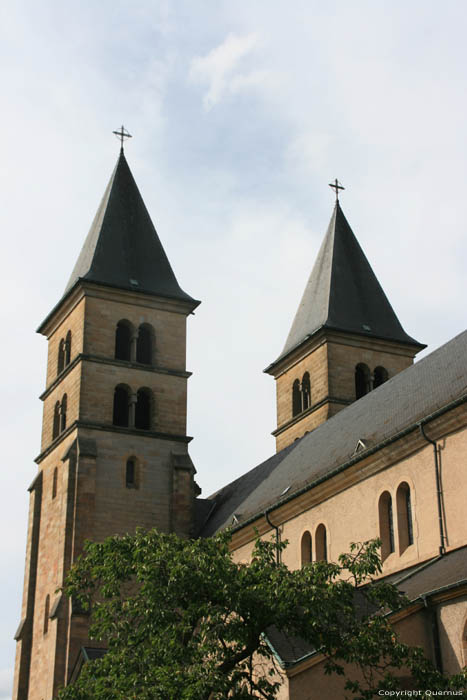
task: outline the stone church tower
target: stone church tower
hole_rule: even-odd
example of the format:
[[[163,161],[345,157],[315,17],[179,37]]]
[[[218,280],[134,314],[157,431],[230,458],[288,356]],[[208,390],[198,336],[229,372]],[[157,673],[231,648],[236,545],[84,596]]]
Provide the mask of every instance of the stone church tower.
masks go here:
[[[318,426],[348,405],[412,364],[415,354],[425,347],[405,333],[370,265],[347,221],[337,199],[329,225],[281,355],[264,370],[276,378],[277,408],[277,427],[273,433],[279,451]]]
[[[187,536],[191,532],[195,497],[199,491],[194,479],[195,470],[186,449],[190,440],[186,433],[187,379],[191,375],[186,370],[186,317],[200,304],[180,288],[131,173],[122,151],[64,294],[37,330],[49,339],[46,387],[41,397],[44,405],[41,452],[37,459],[38,473],[30,487],[30,504],[22,617],[18,632],[13,700],[51,700],[69,679],[82,646],[86,645],[88,618],[58,592],[68,570],[82,551],[85,539],[101,540],[107,536],[134,531],[137,526],[155,527]]]

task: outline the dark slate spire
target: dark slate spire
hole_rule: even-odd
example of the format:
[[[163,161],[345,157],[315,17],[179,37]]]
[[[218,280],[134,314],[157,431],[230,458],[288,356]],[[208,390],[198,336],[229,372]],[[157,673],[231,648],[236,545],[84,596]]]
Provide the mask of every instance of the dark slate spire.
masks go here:
[[[420,347],[425,347],[405,333],[355,236],[352,231],[337,200],[326,235],[320,249],[283,350],[278,360],[282,358],[307,338],[320,329],[325,328],[395,341]]]
[[[180,288],[128,165],[122,149],[119,158],[89,232],[65,290],[65,296],[80,279],[115,287],[191,302],[197,307],[198,303]]]

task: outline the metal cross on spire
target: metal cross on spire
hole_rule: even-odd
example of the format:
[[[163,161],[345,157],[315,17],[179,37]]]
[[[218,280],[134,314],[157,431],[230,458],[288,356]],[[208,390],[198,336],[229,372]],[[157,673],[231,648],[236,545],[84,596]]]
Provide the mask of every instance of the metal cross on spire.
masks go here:
[[[330,187],[335,190],[336,200],[337,203],[339,200],[339,190],[344,190],[345,188],[339,183],[337,178],[336,178],[333,183],[329,183]]]
[[[133,138],[132,137],[132,135],[125,129],[123,125],[122,125],[119,130],[116,130],[112,132],[112,133],[116,135],[119,139],[121,143],[121,153],[123,153],[123,146],[125,139]]]

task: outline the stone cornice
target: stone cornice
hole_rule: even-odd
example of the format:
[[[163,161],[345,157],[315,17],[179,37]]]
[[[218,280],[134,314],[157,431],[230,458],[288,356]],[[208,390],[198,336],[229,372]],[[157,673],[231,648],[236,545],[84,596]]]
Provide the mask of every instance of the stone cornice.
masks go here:
[[[94,297],[121,303],[132,304],[140,307],[144,307],[177,313],[187,316],[199,305],[199,301],[188,301],[153,295],[140,291],[127,290],[106,285],[94,283],[79,279],[71,289],[54,307],[37,329],[37,332],[50,337],[84,296]]]
[[[131,369],[147,371],[154,373],[175,376],[184,378],[188,378],[193,374],[188,371],[174,369],[121,360],[113,358],[108,358],[95,355],[80,353],[73,360],[70,364],[65,367],[62,371],[44,391],[39,397],[43,401],[53,391],[78,363],[84,361],[123,367]]]
[[[86,429],[136,436],[144,438],[157,439],[165,440],[174,442],[189,443],[193,438],[190,436],[178,434],[174,434],[156,431],[151,431],[133,428],[129,428],[94,422],[77,420],[75,421],[62,433],[44,450],[33,460],[38,464],[54,450],[75,429]]]
[[[319,347],[326,343],[334,343],[347,346],[351,346],[413,358],[416,353],[420,351],[421,346],[408,344],[371,336],[360,335],[326,328],[322,328],[308,336],[295,348],[286,355],[268,366],[264,371],[276,379],[301,361]]]
[[[276,428],[271,434],[275,437],[279,435],[290,427],[296,424],[306,417],[325,405],[331,403],[338,404],[344,406],[350,405],[351,401],[337,397],[329,396],[329,395],[318,402],[314,404],[304,411],[303,411]]]

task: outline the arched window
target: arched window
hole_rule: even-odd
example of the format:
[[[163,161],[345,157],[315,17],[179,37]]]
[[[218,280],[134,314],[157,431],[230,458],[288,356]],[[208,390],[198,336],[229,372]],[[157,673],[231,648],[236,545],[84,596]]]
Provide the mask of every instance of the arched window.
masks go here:
[[[293,417],[299,414],[302,409],[301,400],[300,383],[298,379],[293,382],[292,395],[292,415]]]
[[[126,470],[125,483],[127,488],[137,488],[136,462],[136,460],[134,457],[130,457],[126,463]]]
[[[374,372],[373,389],[378,387],[388,380],[388,372],[383,366],[379,366],[375,368]]]
[[[48,631],[49,624],[50,604],[50,595],[47,595],[45,601],[44,611],[43,632],[44,636]]]
[[[118,385],[115,389],[114,393],[113,410],[113,424],[117,426],[128,427],[129,423],[129,387],[122,385]]]
[[[131,357],[131,348],[132,328],[131,323],[125,320],[122,320],[118,322],[116,329],[115,344],[115,358],[123,360],[130,361]]]
[[[153,337],[152,328],[147,324],[141,324],[138,331],[138,334],[136,350],[136,361],[140,363],[149,364],[153,364]]]
[[[310,407],[311,403],[311,396],[310,377],[309,373],[305,372],[302,379],[302,410],[305,410]]]
[[[355,369],[355,386],[356,400],[367,394],[371,389],[370,375],[370,371],[367,365],[363,363],[358,363]]]
[[[71,331],[68,331],[67,335],[66,335],[64,351],[65,357],[65,366],[66,366],[70,363],[71,357],[71,344],[72,338]]]
[[[53,423],[53,430],[52,439],[54,439],[59,436],[60,430],[60,403],[58,400],[55,404],[54,410]]]
[[[386,491],[381,494],[379,501],[379,536],[382,542],[381,551],[381,557],[383,561],[395,550],[394,543],[393,511],[392,504],[392,499],[389,492]]]
[[[320,524],[316,529],[315,538],[315,543],[316,561],[327,561],[327,537],[326,528],[324,524]]]
[[[64,369],[65,365],[65,341],[61,338],[59,345],[57,363],[57,374],[61,374],[59,373]]]
[[[399,486],[396,493],[397,513],[398,530],[399,538],[399,553],[402,554],[414,541],[413,534],[412,508],[410,487],[406,482],[402,482]]]
[[[309,531],[305,531],[302,536],[301,543],[301,565],[302,567],[312,562],[312,540],[311,535]]]
[[[60,407],[60,433],[64,431],[66,429],[67,417],[67,394],[64,394],[62,398],[61,404]]]
[[[146,388],[140,388],[137,393],[137,398],[135,410],[135,427],[139,429],[149,430],[151,426],[151,402],[152,396],[150,390]]]
[[[52,491],[52,499],[56,498],[57,492],[58,472],[58,468],[56,467],[55,466],[53,474]]]

